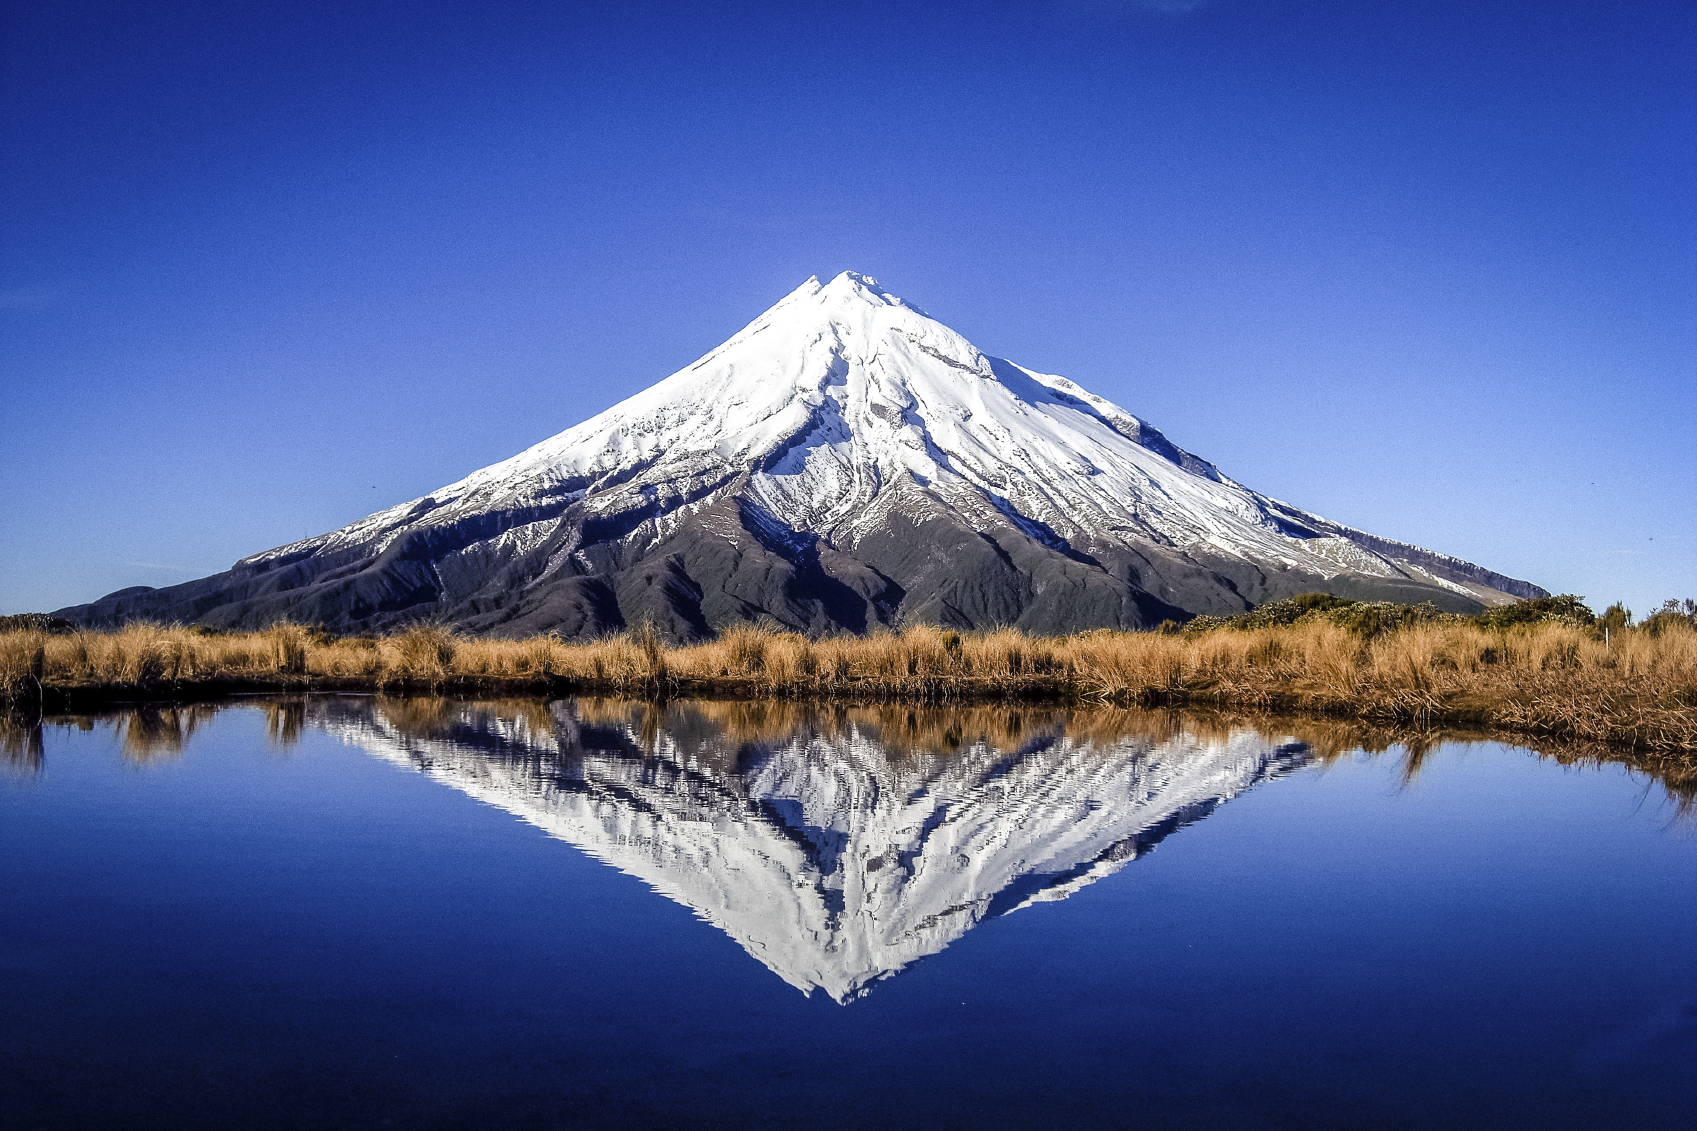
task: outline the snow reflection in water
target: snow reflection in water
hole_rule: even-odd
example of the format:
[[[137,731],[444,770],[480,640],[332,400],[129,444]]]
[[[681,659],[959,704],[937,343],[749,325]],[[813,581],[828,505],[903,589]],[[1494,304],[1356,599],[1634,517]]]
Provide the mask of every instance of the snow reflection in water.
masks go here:
[[[415,769],[519,817],[651,886],[723,930],[786,982],[809,994],[817,987],[840,1003],[864,995],[872,984],[943,948],[986,919],[1068,895],[1138,858],[1162,839],[1252,786],[1306,764],[1309,748],[1242,730],[1208,738],[1181,731],[1128,733],[1123,715],[1073,716],[1057,711],[858,709],[809,708],[788,704],[673,703],[665,707],[606,701],[472,703],[438,700],[312,700],[304,720],[387,760]]]

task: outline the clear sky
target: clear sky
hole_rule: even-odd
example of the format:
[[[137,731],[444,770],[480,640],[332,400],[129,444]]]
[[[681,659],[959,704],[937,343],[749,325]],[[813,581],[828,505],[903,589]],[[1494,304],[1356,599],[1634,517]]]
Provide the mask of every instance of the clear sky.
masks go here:
[[[1033,0],[1022,3],[498,4],[7,2],[0,48],[0,612],[52,609],[134,584],[168,585],[421,494],[570,426],[696,359],[812,274],[866,271],[996,355],[1071,378],[1130,409],[1249,486],[1334,519],[1636,612],[1697,589],[1697,8],[1689,0],[1595,3]]]

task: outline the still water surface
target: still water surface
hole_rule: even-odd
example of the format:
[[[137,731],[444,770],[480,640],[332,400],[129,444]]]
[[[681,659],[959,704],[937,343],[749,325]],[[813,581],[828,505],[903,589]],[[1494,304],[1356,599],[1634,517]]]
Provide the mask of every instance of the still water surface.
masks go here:
[[[1492,743],[1422,745],[1366,755],[1342,732],[1267,733],[1198,718],[1124,712],[843,710],[772,704],[396,700],[326,697],[70,718],[4,736],[9,768],[0,783],[0,1122],[9,1127],[705,1127],[1692,1128],[1697,1115],[1697,832],[1661,783],[1617,765],[1576,767]]]

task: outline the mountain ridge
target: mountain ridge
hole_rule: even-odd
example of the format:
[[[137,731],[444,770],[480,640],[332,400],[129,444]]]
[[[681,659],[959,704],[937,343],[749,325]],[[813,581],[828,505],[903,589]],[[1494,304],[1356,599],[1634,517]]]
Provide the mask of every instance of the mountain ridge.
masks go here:
[[[1421,601],[1464,612],[1545,591],[1459,559],[1359,531],[1254,492],[1170,441],[1151,424],[1068,380],[991,356],[869,277],[846,271],[827,283],[810,279],[693,364],[579,424],[445,487],[327,533],[245,557],[224,573],[160,590],[128,589],[57,614],[92,626],[155,618],[248,629],[285,617],[344,631],[381,630],[428,617],[475,633],[597,635],[647,621],[671,639],[699,639],[744,621],[818,634],[921,621],[971,629],[1010,625],[1037,632],[1150,627],[1164,619],[1239,612],[1270,599],[1321,588],[1356,598]]]

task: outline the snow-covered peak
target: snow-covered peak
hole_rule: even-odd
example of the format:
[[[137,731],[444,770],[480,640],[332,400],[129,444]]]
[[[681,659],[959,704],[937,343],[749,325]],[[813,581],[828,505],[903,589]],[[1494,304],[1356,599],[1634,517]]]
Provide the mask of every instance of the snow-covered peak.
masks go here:
[[[707,356],[711,357],[756,328],[768,327],[781,320],[822,324],[831,322],[852,323],[860,320],[855,307],[881,308],[894,306],[927,318],[924,311],[883,289],[875,278],[858,272],[843,271],[826,283],[821,283],[818,276],[812,276],[750,323],[741,333]]]
[[[408,523],[449,521],[472,511],[582,492],[586,508],[624,508],[633,494],[646,492],[656,503],[738,483],[789,526],[852,546],[859,528],[916,485],[968,513],[1001,514],[1069,539],[1118,529],[1153,534],[1178,545],[1212,539],[1234,547],[1284,540],[1252,495],[1176,448],[1143,420],[1067,380],[989,357],[965,338],[861,273],[843,272],[824,285],[812,277],[704,357],[627,400],[501,463],[324,539],[363,539]]]
[[[821,288],[821,295],[831,301],[860,301],[875,306],[895,306],[910,310],[925,317],[924,311],[883,289],[875,278],[858,272],[844,271]]]
[[[917,518],[928,508],[952,513],[979,530],[1010,524],[1042,542],[1089,554],[1154,546],[1190,555],[1226,556],[1312,575],[1316,586],[1343,572],[1387,578],[1413,576],[1379,550],[1392,545],[1308,515],[1236,484],[1129,412],[1068,380],[986,355],[964,337],[863,274],[845,271],[824,284],[812,276],[718,347],[666,379],[508,460],[350,526],[249,560],[371,543],[380,551],[402,533],[496,512],[523,526],[562,522],[561,505],[582,507],[574,522],[643,513],[622,539],[652,545],[731,491],[767,513],[775,525],[848,551],[895,512]],[[539,526],[506,536],[539,546],[554,528]],[[1423,571],[1425,581],[1472,595],[1480,591]]]

